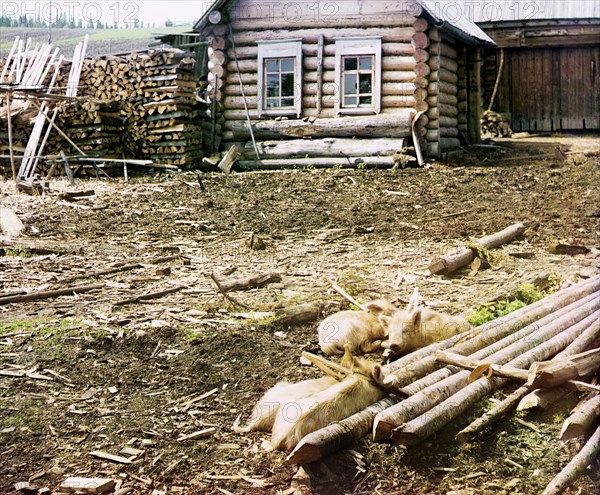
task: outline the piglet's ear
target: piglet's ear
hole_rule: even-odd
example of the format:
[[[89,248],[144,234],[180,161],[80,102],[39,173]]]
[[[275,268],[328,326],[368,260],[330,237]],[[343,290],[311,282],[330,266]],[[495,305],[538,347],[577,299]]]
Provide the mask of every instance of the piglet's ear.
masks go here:
[[[414,326],[418,326],[420,323],[422,314],[421,313],[421,308],[416,308],[411,315],[411,320]]]
[[[366,306],[367,311],[368,311],[374,314],[378,314],[383,312],[386,310],[385,309],[379,301],[371,301],[373,302],[369,302]]]
[[[392,317],[386,315],[380,314],[379,317],[380,322],[387,326],[391,323],[392,319]]]

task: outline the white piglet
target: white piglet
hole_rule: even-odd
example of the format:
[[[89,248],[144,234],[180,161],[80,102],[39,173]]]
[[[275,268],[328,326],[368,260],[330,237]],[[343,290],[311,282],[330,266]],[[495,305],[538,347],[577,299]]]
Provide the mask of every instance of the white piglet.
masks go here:
[[[417,308],[410,311],[397,310],[392,316],[383,315],[380,317],[388,327],[389,339],[388,345],[393,354],[409,352],[452,337],[470,329],[470,325],[463,317],[444,314],[427,308]]]
[[[388,331],[380,316],[392,316],[398,309],[386,300],[380,299],[367,304],[367,311],[342,311],[329,316],[320,324],[318,330],[319,344],[323,353],[329,355],[340,355],[344,353],[344,346],[349,342],[352,353],[366,353],[375,352],[381,349],[383,341],[387,339]]]

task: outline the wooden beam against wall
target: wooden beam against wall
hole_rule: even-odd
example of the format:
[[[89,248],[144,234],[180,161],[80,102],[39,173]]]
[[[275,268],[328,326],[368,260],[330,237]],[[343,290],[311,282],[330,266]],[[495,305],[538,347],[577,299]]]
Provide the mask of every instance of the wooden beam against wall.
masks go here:
[[[468,51],[467,62],[468,105],[467,126],[468,139],[470,144],[477,144],[481,142],[480,122],[481,114],[481,63],[482,61],[480,49],[472,49]]]

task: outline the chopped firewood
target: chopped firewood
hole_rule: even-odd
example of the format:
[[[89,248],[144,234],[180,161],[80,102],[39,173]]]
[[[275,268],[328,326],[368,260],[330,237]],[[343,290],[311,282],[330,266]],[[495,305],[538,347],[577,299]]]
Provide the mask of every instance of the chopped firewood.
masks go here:
[[[75,201],[79,200],[83,198],[88,199],[96,194],[94,190],[86,190],[84,191],[63,192],[58,195],[58,199],[68,201]]]
[[[582,353],[557,360],[556,359],[548,362],[534,363],[530,369],[527,384],[530,388],[548,388],[556,386],[570,380],[589,375],[600,368],[600,348],[587,351]]]
[[[128,458],[100,451],[94,451],[89,454],[98,458],[122,464],[131,464],[132,461]]]
[[[227,292],[261,287],[270,283],[274,283],[281,282],[282,278],[280,274],[276,272],[269,272],[262,274],[221,282],[222,289]]]
[[[218,166],[224,173],[229,174],[235,162],[240,155],[240,152],[236,144],[232,145],[223,158],[218,164]]]
[[[98,494],[109,493],[115,486],[114,480],[105,478],[95,478],[69,477],[60,485],[60,489],[69,492],[85,494]]]
[[[301,356],[306,359],[326,374],[334,378],[339,381],[341,380],[350,374],[352,374],[352,370],[346,367],[333,362],[326,359],[320,356],[315,355],[311,353],[304,351]]]
[[[0,207],[0,232],[9,237],[16,237],[20,235],[24,228],[24,224],[22,222],[12,209],[4,207]]]
[[[19,482],[14,485],[15,490],[26,494],[37,494],[39,489],[40,488],[36,485],[32,484],[29,482]]]
[[[600,425],[578,454],[576,454],[563,470],[548,484],[542,495],[557,495],[562,492],[564,488],[578,478],[585,470],[597,457],[600,453]]]
[[[271,324],[272,325],[286,328],[313,323],[320,318],[322,311],[322,306],[318,303],[308,303],[285,308],[277,312],[274,319]]]
[[[194,440],[204,438],[210,436],[216,432],[216,428],[212,427],[206,429],[194,432],[190,434],[181,436],[182,437],[177,438],[177,442],[181,442],[189,440]]]
[[[553,254],[564,255],[568,255],[573,256],[583,254],[587,254],[591,252],[591,250],[584,246],[573,245],[563,244],[554,244],[549,247],[549,252]]]
[[[600,416],[600,394],[591,397],[578,406],[573,413],[563,424],[560,434],[560,439],[563,441],[569,440],[583,435],[594,423]]]
[[[460,268],[465,266],[472,262],[476,257],[478,248],[491,249],[500,246],[513,240],[525,231],[525,226],[522,224],[515,224],[500,232],[482,238],[475,242],[473,246],[456,251],[435,260],[431,263],[428,269],[432,275],[439,274],[448,274],[453,272]]]

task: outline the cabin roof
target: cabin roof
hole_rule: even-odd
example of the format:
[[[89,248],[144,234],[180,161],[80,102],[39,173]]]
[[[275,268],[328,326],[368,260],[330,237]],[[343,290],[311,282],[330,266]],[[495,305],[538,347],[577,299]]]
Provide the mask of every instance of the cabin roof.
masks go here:
[[[494,41],[473,22],[461,12],[457,16],[457,11],[439,7],[444,4],[438,0],[414,0],[420,5],[429,16],[433,19],[435,23],[439,24],[442,31],[447,31],[454,36],[469,44],[474,44],[495,45]],[[206,10],[201,18],[194,24],[194,31],[199,32],[208,24],[209,15],[216,10],[227,10],[235,4],[237,0],[214,0],[213,4]]]
[[[477,23],[512,21],[543,20],[572,19],[600,19],[600,2],[596,0],[570,0],[566,1],[550,0],[529,0],[525,1],[507,0],[462,0],[465,16]]]

